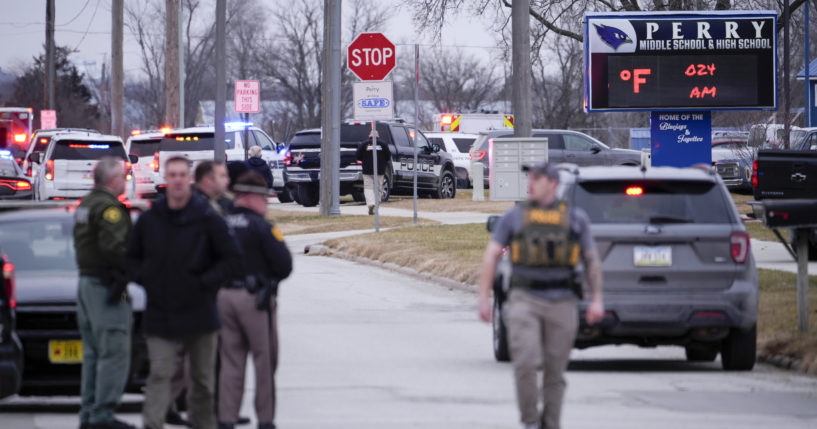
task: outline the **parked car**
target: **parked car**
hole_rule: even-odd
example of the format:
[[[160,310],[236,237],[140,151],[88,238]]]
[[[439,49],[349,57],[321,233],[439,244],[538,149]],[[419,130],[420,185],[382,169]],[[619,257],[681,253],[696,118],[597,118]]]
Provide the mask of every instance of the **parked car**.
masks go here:
[[[555,163],[571,163],[580,166],[611,166],[620,165],[637,166],[641,164],[641,152],[627,149],[614,149],[588,135],[579,132],[568,130],[553,130],[535,129],[531,131],[533,137],[548,137],[548,160]],[[481,162],[484,166],[484,186],[489,187],[490,168],[489,161],[491,157],[489,153],[492,139],[513,136],[513,130],[500,130],[480,134],[470,150],[471,159]]]
[[[89,133],[66,132],[55,134],[52,138],[45,152],[41,154],[37,152],[31,154],[29,160],[39,165],[33,178],[35,195],[36,200],[63,199],[74,199],[82,197],[94,187],[93,168],[98,159],[109,156],[121,158],[126,164],[127,181],[132,179],[131,164],[138,162],[138,157],[127,157],[121,137]]]
[[[401,121],[376,121],[376,128],[381,140],[388,145],[392,158],[391,163],[381,166],[384,178],[380,188],[381,201],[387,202],[391,194],[411,194],[413,189],[414,150],[418,156],[418,195],[436,198],[454,198],[456,191],[456,178],[453,160],[450,154],[440,151],[440,146],[429,143],[422,132],[418,132],[416,149],[413,142],[414,128]],[[298,203],[305,206],[316,206],[319,201],[320,145],[320,129],[311,129],[297,132],[290,141],[285,156],[287,186]],[[341,125],[340,140],[340,195],[351,194],[356,201],[364,201],[361,167],[356,159],[355,153],[359,143],[370,138],[371,123],[348,121]]]
[[[749,145],[749,132],[722,132],[713,134],[712,143],[712,162],[728,189],[739,192],[751,192],[752,161],[756,150]]]
[[[6,200],[10,199],[21,200],[31,200],[33,197],[33,189],[29,180],[25,176],[13,157],[13,152],[6,150],[0,150],[0,200]]]
[[[14,264],[4,252],[0,245],[0,399],[18,393],[21,385],[23,370],[23,353],[21,343],[16,331],[16,310],[17,302],[15,272]]]
[[[130,184],[130,195],[135,198],[150,198],[156,196],[156,186],[153,175],[154,169],[155,154],[164,135],[161,131],[145,131],[129,137],[125,145],[125,149],[128,154],[137,157],[138,161],[133,166],[133,179]]]
[[[75,394],[79,392],[82,355],[82,344],[76,318],[78,274],[75,258],[73,240],[74,212],[65,208],[19,210],[0,213],[0,246],[8,255],[16,271],[16,332],[23,349],[23,364],[21,394]],[[148,371],[146,345],[142,332],[142,316],[146,302],[144,291],[134,283],[128,286],[133,312],[132,358],[127,387],[130,392],[139,392],[145,382]]]
[[[472,186],[472,182],[470,148],[479,135],[454,132],[424,132],[425,135],[431,144],[437,144],[444,151],[451,154],[455,167],[455,172],[457,180],[457,186],[463,188],[468,188]]]
[[[747,231],[723,182],[715,172],[697,168],[681,169],[666,167],[649,168],[587,167],[565,176],[558,195],[586,211],[590,218],[594,237],[602,262],[606,313],[600,324],[589,326],[584,318],[587,302],[580,303],[580,328],[574,347],[583,348],[608,344],[633,344],[644,347],[672,345],[685,347],[688,361],[714,361],[720,352],[723,369],[731,370],[750,370],[755,362],[758,295],[758,278]],[[511,267],[506,253],[495,276],[495,315],[500,315],[509,286]],[[507,341],[502,318],[494,317],[494,353],[498,360],[508,360]]]

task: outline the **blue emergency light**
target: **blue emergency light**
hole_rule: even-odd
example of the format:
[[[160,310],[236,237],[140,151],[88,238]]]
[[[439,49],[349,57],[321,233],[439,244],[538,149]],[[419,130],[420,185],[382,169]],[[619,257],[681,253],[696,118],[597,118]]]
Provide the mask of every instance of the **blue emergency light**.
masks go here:
[[[0,150],[0,157],[5,158],[13,158],[12,152],[8,150]]]
[[[225,124],[225,128],[241,128],[250,127],[254,124],[250,122],[242,122],[238,121],[240,122],[226,122]]]

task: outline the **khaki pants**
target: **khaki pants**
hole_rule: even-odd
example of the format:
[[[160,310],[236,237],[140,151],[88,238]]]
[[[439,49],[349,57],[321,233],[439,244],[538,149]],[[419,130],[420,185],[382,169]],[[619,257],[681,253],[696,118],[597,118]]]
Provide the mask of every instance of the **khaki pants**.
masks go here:
[[[249,293],[244,289],[220,289],[218,297],[218,309],[223,324],[219,334],[221,342],[219,355],[220,361],[218,414],[220,422],[233,423],[237,420],[243,396],[247,356],[251,353],[255,370],[255,409],[259,423],[273,423],[275,415],[275,387],[274,376],[278,359],[278,347],[275,297],[271,298],[270,312],[256,309],[256,296]]]
[[[374,187],[374,182],[373,175],[367,175],[363,174],[364,195],[367,206],[375,206]],[[378,184],[383,184],[383,175],[378,175]],[[382,189],[378,189],[382,194]],[[382,166],[384,168],[386,167]]]
[[[535,297],[523,289],[513,289],[504,308],[504,318],[508,333],[509,349],[514,369],[518,404],[523,424],[541,424],[544,429],[558,429],[560,425],[561,410],[566,384],[564,376],[578,328],[578,313],[576,300],[549,301]],[[540,367],[544,369],[542,391],[543,405],[541,416],[538,410],[539,392],[537,385],[537,371]]]
[[[171,382],[177,370],[180,350],[184,348],[188,353],[191,384],[190,401],[189,418],[194,427],[201,429],[216,429],[214,407],[216,332],[175,340],[152,336],[146,337],[150,364],[150,372],[145,389],[143,409],[143,420],[145,429],[157,429],[163,427],[166,414],[173,400]]]

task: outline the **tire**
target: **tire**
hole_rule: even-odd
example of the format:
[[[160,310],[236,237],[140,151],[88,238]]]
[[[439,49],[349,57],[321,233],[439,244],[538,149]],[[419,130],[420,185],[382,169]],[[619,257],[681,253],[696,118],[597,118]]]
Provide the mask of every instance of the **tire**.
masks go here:
[[[305,207],[312,207],[316,206],[319,202],[319,189],[317,184],[299,184],[297,188],[297,196],[296,198],[299,204]]]
[[[452,172],[448,170],[444,170],[440,178],[438,189],[432,194],[433,198],[440,199],[451,199],[455,198],[456,194],[456,180]]]
[[[501,316],[501,305],[499,300],[495,298],[493,308],[492,326],[493,330],[493,348],[495,360],[499,362],[510,362],[510,356],[507,337],[507,330],[505,326],[504,321]]]
[[[383,181],[380,185],[380,189],[379,189],[381,196],[380,202],[383,203],[388,202],[392,191],[391,186],[391,175],[388,170],[383,176]]]
[[[293,201],[293,197],[288,189],[284,188],[281,192],[277,193],[277,199],[282,203],[289,203]]]
[[[357,189],[353,190],[351,194],[355,202],[365,202],[365,198],[364,191],[361,189]]]
[[[722,369],[729,371],[747,371],[752,369],[756,360],[756,344],[757,330],[755,324],[749,330],[744,330],[733,328],[727,338],[723,340],[721,350]]]
[[[687,361],[694,362],[711,362],[715,360],[719,352],[717,347],[698,344],[693,345],[689,345],[685,347]]]

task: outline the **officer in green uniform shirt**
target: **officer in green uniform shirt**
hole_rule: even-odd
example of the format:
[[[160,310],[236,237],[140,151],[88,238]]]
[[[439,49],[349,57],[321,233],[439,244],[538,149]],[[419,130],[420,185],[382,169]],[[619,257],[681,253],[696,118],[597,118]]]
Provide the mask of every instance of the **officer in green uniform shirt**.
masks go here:
[[[556,191],[559,181],[559,171],[545,162],[522,169],[529,172],[528,200],[508,211],[495,225],[492,238],[485,252],[480,279],[479,306],[480,317],[487,322],[492,318],[492,306],[489,297],[498,262],[507,246],[512,266],[511,289],[502,314],[508,331],[509,351],[513,362],[518,405],[522,427],[526,429],[559,429],[561,410],[566,383],[564,374],[578,329],[577,299],[581,298],[581,285],[574,284],[576,266],[582,261],[585,266],[586,279],[591,295],[586,317],[589,324],[593,324],[603,318],[602,281],[600,260],[590,230],[590,220],[583,210],[556,199]],[[542,392],[538,389],[536,376],[539,368],[543,369]]]
[[[126,242],[132,228],[132,223],[127,209],[116,197],[125,191],[126,175],[123,159],[107,157],[98,161],[93,172],[95,186],[93,190],[83,198],[75,213],[74,242],[79,273],[77,317],[83,344],[80,423],[80,429],[127,428],[133,427],[114,418],[114,412],[122,396],[128,376],[130,355],[131,309],[126,290],[127,283],[125,254]]]

